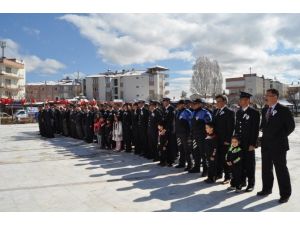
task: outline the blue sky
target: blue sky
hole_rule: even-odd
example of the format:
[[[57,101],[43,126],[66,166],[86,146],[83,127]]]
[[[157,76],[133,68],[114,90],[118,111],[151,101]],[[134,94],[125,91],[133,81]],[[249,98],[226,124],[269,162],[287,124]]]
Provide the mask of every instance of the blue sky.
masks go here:
[[[299,78],[300,14],[161,14],[0,14],[0,40],[7,40],[6,56],[20,58],[25,60],[27,69],[27,82],[61,79],[65,74],[72,74],[78,70],[85,74],[92,74],[104,71],[108,69],[116,70],[136,68],[143,69],[157,64],[170,68],[170,87],[171,95],[177,97],[182,90],[189,91],[189,84],[192,73],[192,66],[197,56],[207,56],[218,61],[224,77],[233,77],[248,73],[250,65],[253,72],[272,78],[276,76],[280,80],[287,82],[297,81]]]

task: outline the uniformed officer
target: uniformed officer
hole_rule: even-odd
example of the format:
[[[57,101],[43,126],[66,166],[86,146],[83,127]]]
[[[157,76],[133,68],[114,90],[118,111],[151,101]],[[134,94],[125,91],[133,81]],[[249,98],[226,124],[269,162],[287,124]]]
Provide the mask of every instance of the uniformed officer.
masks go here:
[[[218,154],[217,161],[217,179],[223,178],[223,171],[225,174],[223,184],[229,183],[230,179],[230,172],[228,167],[225,161],[225,156],[230,146],[231,138],[233,134],[235,121],[235,114],[232,110],[228,108],[226,104],[227,104],[228,100],[226,95],[220,95],[215,96],[216,101],[216,105],[217,109],[213,113],[213,121],[215,125],[215,131],[217,135],[218,139],[217,156]]]
[[[50,138],[54,138],[54,132],[53,125],[54,117],[53,112],[50,106],[50,104],[47,104],[46,107],[44,116],[45,126],[45,133],[46,137]]]
[[[240,141],[240,145],[242,149],[242,169],[243,167],[242,176],[242,186],[246,186],[246,177],[248,182],[247,189],[244,191],[249,192],[253,191],[255,183],[255,149],[257,145],[257,141],[259,132],[260,117],[259,112],[250,106],[250,99],[252,95],[246,92],[240,92],[240,98],[239,102],[240,108],[236,113],[235,136],[239,137]]]
[[[45,136],[45,130],[44,117],[43,108],[44,107],[40,106],[38,108],[38,119],[39,129],[39,133],[41,136]]]
[[[87,106],[87,109],[85,115],[86,116],[85,125],[86,135],[85,140],[87,143],[91,143],[93,142],[94,134],[93,126],[94,122],[94,114],[92,110],[92,106],[88,105],[90,106]]]
[[[200,173],[200,164],[202,159],[203,168],[202,175],[203,177],[207,175],[207,162],[208,164],[205,154],[205,150],[204,145],[206,134],[205,128],[205,124],[212,121],[212,118],[210,113],[202,107],[204,102],[202,99],[195,99],[193,102],[193,110],[194,108],[193,115],[191,124],[192,146],[192,153],[194,160],[194,166],[190,171],[189,169],[189,173]]]
[[[122,122],[123,136],[123,140],[124,144],[125,152],[131,152],[132,148],[132,117],[131,112],[129,109],[129,105],[130,104],[126,103],[123,105]]]
[[[137,102],[134,102],[132,106],[132,133],[134,149],[134,154],[140,154],[138,135],[138,123],[139,111]]]
[[[140,153],[140,155],[146,157],[146,153],[148,152],[148,144],[147,131],[149,115],[149,111],[145,108],[145,101],[143,100],[139,100],[138,103],[139,112],[138,115],[138,146],[138,150]]]
[[[169,103],[171,102],[170,98],[165,97],[165,98],[162,99],[163,109],[163,121],[166,127],[167,132],[168,144],[166,152],[167,156],[167,163],[170,168],[173,164],[176,156],[177,148],[176,142],[175,125],[175,108]]]
[[[162,114],[161,110],[157,107],[159,103],[157,101],[153,100],[151,100],[149,106],[149,116],[147,133],[148,141],[149,149],[148,147],[148,152],[146,153],[146,157],[149,159],[153,159],[154,162],[159,161],[159,154],[157,146],[158,142],[158,125],[162,120]]]
[[[188,109],[186,108],[184,100],[179,100],[177,104],[177,108],[175,120],[175,125],[176,135],[177,145],[180,155],[179,159],[179,163],[176,167],[176,168],[187,168],[184,170],[189,170],[192,168],[191,153],[189,147],[190,131],[192,116],[192,112]],[[186,167],[186,163],[187,163],[187,167]]]

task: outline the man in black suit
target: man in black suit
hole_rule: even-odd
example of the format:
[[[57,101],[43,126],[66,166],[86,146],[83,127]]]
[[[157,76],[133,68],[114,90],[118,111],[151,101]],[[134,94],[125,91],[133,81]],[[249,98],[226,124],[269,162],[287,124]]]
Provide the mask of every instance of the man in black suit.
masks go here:
[[[233,134],[235,121],[235,115],[233,111],[226,106],[228,100],[226,95],[220,95],[215,96],[217,109],[213,113],[213,121],[215,125],[215,131],[217,135],[218,139],[217,158],[217,179],[223,178],[223,170],[225,174],[223,184],[229,183],[230,179],[230,174],[229,169],[225,161],[225,156],[229,148],[231,142],[231,138]]]
[[[134,154],[140,154],[141,152],[138,136],[138,125],[139,111],[137,102],[134,102],[132,106],[132,139],[134,147]]]
[[[288,136],[294,131],[295,127],[295,122],[292,114],[289,109],[278,103],[279,94],[278,90],[274,89],[269,89],[266,93],[266,102],[267,106],[262,110],[262,121],[261,126],[263,134],[262,137],[262,179],[263,185],[262,190],[256,194],[260,196],[265,196],[272,193],[273,183],[274,179],[273,172],[273,165],[274,165],[279,187],[280,192],[280,196],[279,203],[284,203],[288,201],[291,194],[291,185],[289,173],[287,166],[286,154],[289,149]]]
[[[240,108],[237,112],[236,115],[235,132],[234,130],[235,136],[239,137],[240,143],[242,150],[242,186],[246,186],[246,178],[248,182],[245,192],[249,192],[253,191],[255,183],[255,164],[256,166],[255,157],[255,148],[257,147],[257,143],[259,132],[260,116],[259,112],[250,106],[250,99],[252,95],[246,92],[241,92],[239,102]]]
[[[129,103],[125,103],[123,106],[122,120],[123,138],[124,145],[126,153],[127,152],[131,152],[132,148],[132,116],[130,108]]]
[[[149,147],[146,156],[149,159],[153,159],[154,162],[159,161],[159,154],[157,146],[158,144],[158,124],[161,122],[162,118],[162,114],[161,110],[157,107],[159,103],[158,101],[151,100],[149,106],[149,116],[147,133],[148,141],[148,145]]]
[[[166,126],[168,142],[167,149],[167,162],[169,167],[172,167],[175,159],[176,157],[177,148],[176,143],[175,124],[175,108],[170,104],[171,102],[170,98],[165,97],[162,101],[163,109],[163,111],[162,115],[163,115],[162,119]]]
[[[148,152],[148,144],[147,131],[149,115],[149,111],[145,108],[145,101],[143,100],[139,100],[138,103],[139,112],[138,115],[138,141],[139,145],[138,146],[138,150],[140,153],[140,155],[146,157],[146,153]]]

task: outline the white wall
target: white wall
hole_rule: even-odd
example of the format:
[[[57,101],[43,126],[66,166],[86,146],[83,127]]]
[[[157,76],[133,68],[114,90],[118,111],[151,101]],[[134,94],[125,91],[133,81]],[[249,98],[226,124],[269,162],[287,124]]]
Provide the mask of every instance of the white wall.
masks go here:
[[[132,101],[135,99],[146,99],[149,95],[149,76],[145,75],[133,75],[131,76],[127,76],[127,77],[123,79],[123,92],[124,100],[127,101]]]

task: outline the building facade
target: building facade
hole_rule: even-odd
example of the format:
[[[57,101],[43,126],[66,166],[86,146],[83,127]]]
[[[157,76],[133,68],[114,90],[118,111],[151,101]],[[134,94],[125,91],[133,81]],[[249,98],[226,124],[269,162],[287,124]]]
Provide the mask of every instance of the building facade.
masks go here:
[[[26,97],[27,101],[29,101],[33,99],[36,101],[44,101],[46,100],[53,101],[57,99],[71,99],[77,96],[79,96],[82,92],[82,86],[80,81],[76,79],[75,80],[67,78],[57,82],[53,81],[38,82],[34,83],[30,83],[26,84]]]
[[[0,97],[3,98],[21,99],[25,97],[25,82],[26,78],[25,69],[25,64],[21,61],[14,59],[10,59],[3,57],[1,58],[0,59]]]
[[[264,95],[267,89],[274,88],[278,90],[281,97],[285,97],[287,93],[287,91],[288,85],[280,82],[276,80],[268,79],[263,76],[261,77],[257,76],[257,74],[245,74],[241,77],[231,78],[227,78],[226,81],[226,88],[229,92],[229,96],[234,97],[239,95],[240,91],[244,91],[250,93],[254,96],[259,95]]]
[[[86,77],[86,95],[88,99],[94,99],[102,101],[111,101],[116,99],[120,99],[124,101],[132,101],[136,99],[143,99],[147,100],[152,99],[159,99],[163,97],[167,92],[165,87],[168,86],[168,82],[165,81],[168,75],[163,73],[169,69],[160,66],[156,66],[146,69],[148,70],[135,70],[127,71],[123,70],[119,73],[118,71],[114,72],[109,71],[102,73],[94,75],[90,75]]]

